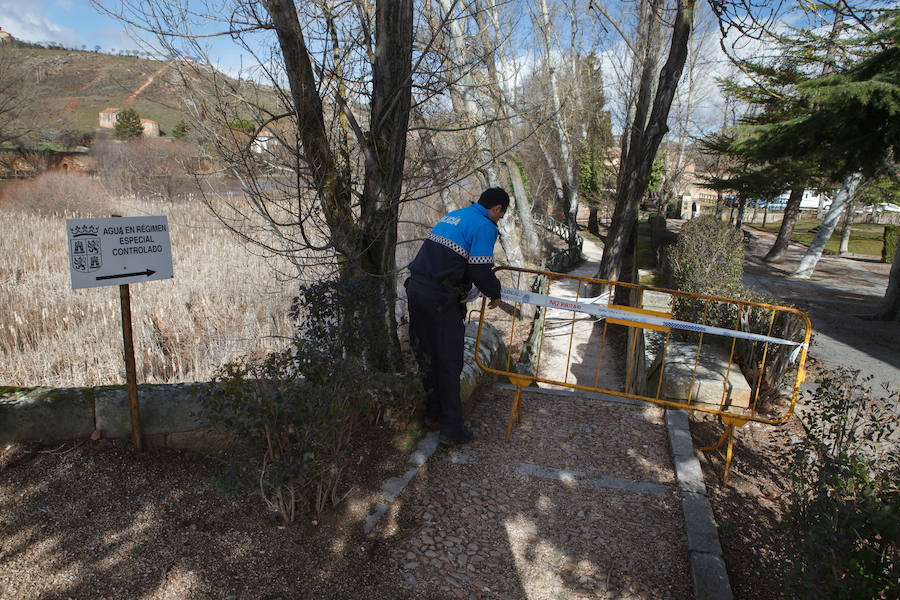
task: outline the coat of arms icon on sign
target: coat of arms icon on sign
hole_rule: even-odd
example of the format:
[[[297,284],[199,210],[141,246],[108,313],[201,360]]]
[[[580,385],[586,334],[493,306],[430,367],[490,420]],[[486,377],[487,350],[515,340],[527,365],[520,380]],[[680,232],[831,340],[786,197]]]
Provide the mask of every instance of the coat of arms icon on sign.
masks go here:
[[[72,266],[75,271],[87,273],[100,269],[102,265],[101,254],[101,244],[98,227],[89,225],[71,227],[72,238],[71,239],[71,250]]]

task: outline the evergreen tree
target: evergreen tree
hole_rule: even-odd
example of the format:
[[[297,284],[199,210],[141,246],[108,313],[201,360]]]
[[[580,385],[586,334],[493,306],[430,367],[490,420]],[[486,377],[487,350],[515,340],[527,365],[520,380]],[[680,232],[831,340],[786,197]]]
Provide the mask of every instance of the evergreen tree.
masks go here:
[[[172,134],[173,137],[180,140],[186,137],[190,130],[190,128],[182,118],[175,127]]]
[[[114,134],[117,139],[126,141],[131,139],[140,138],[143,134],[143,130],[139,116],[137,112],[129,108],[118,112],[114,129]]]
[[[599,235],[599,225],[597,217],[600,201],[606,190],[614,187],[615,172],[608,164],[608,150],[613,143],[610,112],[603,109],[605,101],[601,68],[596,56],[592,52],[580,62],[581,78],[585,83],[584,102],[587,114],[582,118],[587,118],[586,136],[582,143],[578,156],[580,177],[579,194],[589,208],[589,221],[588,228],[591,233]]]
[[[757,164],[775,163],[782,159],[809,161],[833,181],[843,181],[841,189],[809,250],[794,275],[808,276],[838,220],[843,202],[851,197],[862,176],[874,177],[892,165],[900,154],[900,47],[900,15],[893,13],[883,26],[861,39],[862,58],[833,73],[801,81],[787,90],[784,105],[798,109],[777,113],[781,118],[747,124],[742,131],[743,137],[735,140],[730,147]],[[879,318],[900,319],[900,257],[899,253],[894,258],[889,284]]]

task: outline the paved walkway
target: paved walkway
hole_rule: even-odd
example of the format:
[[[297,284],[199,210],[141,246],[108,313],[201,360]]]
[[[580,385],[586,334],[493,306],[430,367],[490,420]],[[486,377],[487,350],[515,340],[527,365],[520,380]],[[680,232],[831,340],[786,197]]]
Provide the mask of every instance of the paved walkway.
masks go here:
[[[685,419],[673,419],[656,406],[615,397],[557,389],[528,388],[523,395],[523,422],[514,426],[509,444],[504,439],[515,387],[501,383],[484,390],[468,421],[476,432],[476,441],[456,449],[434,448],[433,434],[424,441],[412,461],[424,465],[390,484],[387,495],[393,500],[374,534],[390,538],[389,562],[408,595],[421,598],[504,598],[515,599],[678,598],[730,596],[712,516]],[[572,367],[565,373],[573,314],[549,312],[540,374],[591,385],[596,377],[600,327],[583,315],[575,318]],[[621,353],[606,348],[600,370],[604,388],[622,389]],[[593,277],[599,263],[600,249],[586,240],[586,261],[575,273]],[[561,281],[550,288],[553,296],[574,297],[574,290]]]
[[[873,375],[875,386],[886,381],[897,391],[900,385],[900,322],[871,321],[861,317],[874,313],[883,298],[887,285],[891,265],[873,257],[855,256],[843,257],[823,255],[810,280],[803,280],[790,277],[806,250],[806,245],[792,243],[783,261],[765,264],[762,259],[774,243],[775,235],[755,228],[747,228],[752,236],[745,263],[744,282],[753,288],[796,305],[809,316],[814,331],[809,356],[828,368],[842,366],[860,370],[863,375]],[[804,387],[814,386],[815,382],[809,379]]]

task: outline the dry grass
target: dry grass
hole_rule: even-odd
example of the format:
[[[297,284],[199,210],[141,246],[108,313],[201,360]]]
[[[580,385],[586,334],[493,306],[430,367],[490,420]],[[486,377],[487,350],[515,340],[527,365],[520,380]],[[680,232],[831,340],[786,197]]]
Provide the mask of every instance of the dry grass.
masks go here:
[[[224,230],[201,203],[158,203],[136,200],[92,201],[93,215],[73,210],[71,201],[42,203],[41,211],[21,200],[36,191],[27,185],[11,187],[0,204],[0,244],[4,257],[0,264],[0,385],[89,386],[124,383],[124,371],[119,293],[115,286],[78,290],[71,290],[65,226],[65,217],[124,215],[168,215],[175,279],[130,286],[138,383],[204,381],[228,359],[281,347],[291,328],[285,315],[294,289],[290,282],[277,282],[270,264],[248,252],[234,235]],[[86,192],[90,182],[76,176],[56,175],[68,178],[69,186]]]

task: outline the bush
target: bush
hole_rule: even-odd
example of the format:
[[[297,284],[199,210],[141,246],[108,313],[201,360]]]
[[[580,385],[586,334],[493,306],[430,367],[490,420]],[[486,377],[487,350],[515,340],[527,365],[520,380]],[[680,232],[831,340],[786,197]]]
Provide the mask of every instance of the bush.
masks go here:
[[[357,327],[355,304],[360,297],[347,295],[337,282],[322,282],[304,288],[295,303],[296,314],[306,315],[291,348],[261,359],[250,359],[225,365],[213,380],[214,385],[200,400],[202,415],[214,425],[223,427],[241,441],[231,454],[232,476],[240,484],[257,486],[268,508],[278,512],[285,521],[293,521],[298,510],[318,512],[340,501],[341,477],[354,433],[361,423],[387,418],[407,420],[423,393],[417,376],[410,373],[381,373],[367,368],[363,358],[347,352],[342,341]]]
[[[48,216],[77,214],[84,217],[93,216],[97,217],[108,216],[111,204],[108,195],[99,183],[87,176],[74,173],[66,173],[59,171],[52,171],[40,175],[32,179],[18,181],[4,188],[0,201],[0,206],[7,207]]]
[[[735,284],[740,283],[743,272],[743,259],[744,253],[741,233],[733,228],[711,216],[704,216],[684,222],[677,242],[669,255],[672,281],[672,285],[677,289],[690,292],[717,295],[719,290],[730,290]]]
[[[821,378],[803,417],[806,436],[794,444],[784,516],[779,525],[785,529],[789,548],[785,551],[788,588],[797,598],[900,598],[900,466],[895,441],[889,439],[898,426],[897,395],[886,388],[884,398],[873,397],[867,379],[859,380],[858,373],[840,369]]]
[[[882,262],[891,263],[900,244],[900,225],[885,225],[883,236]]]
[[[776,304],[774,299],[758,293],[742,284],[744,249],[741,233],[713,216],[707,215],[685,222],[674,246],[669,246],[666,265],[671,287],[683,291],[757,303]],[[764,308],[690,298],[675,297],[673,315],[681,320],[741,331],[765,334],[797,341],[803,331],[802,322],[794,314],[778,312],[770,330],[772,311]],[[789,358],[794,346],[770,344],[767,352],[764,376],[761,382],[761,392],[769,390],[777,391],[778,384],[791,367]],[[738,340],[735,346],[735,356],[750,384],[756,386],[762,364],[764,343]],[[694,341],[699,340],[699,334],[679,332],[680,337]]]

